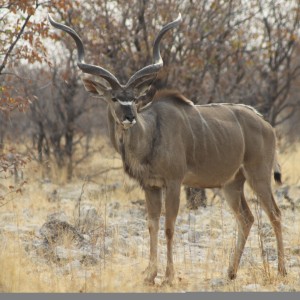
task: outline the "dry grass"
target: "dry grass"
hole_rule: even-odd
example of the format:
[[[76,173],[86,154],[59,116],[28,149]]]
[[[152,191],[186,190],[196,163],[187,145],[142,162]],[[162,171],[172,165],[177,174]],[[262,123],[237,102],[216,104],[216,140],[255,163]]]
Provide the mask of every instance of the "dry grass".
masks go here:
[[[282,169],[284,177],[283,178],[284,182],[286,182],[291,185],[299,185],[300,183],[300,145],[298,144],[297,144],[290,150],[280,154],[280,162]]]
[[[24,246],[24,240],[31,241],[36,237],[37,226],[42,226],[49,214],[62,211],[71,219],[75,218],[75,201],[66,201],[48,202],[47,197],[47,185],[39,181],[41,171],[33,162],[26,166],[25,175],[28,182],[24,187],[22,194],[6,194],[5,198],[6,204],[0,207],[0,269],[0,292],[165,292],[188,291],[244,291],[250,285],[255,285],[258,291],[277,291],[283,289],[300,290],[299,270],[300,262],[300,220],[298,208],[293,212],[289,209],[282,210],[288,274],[286,278],[277,277],[277,260],[266,261],[261,254],[261,246],[257,219],[261,223],[269,223],[264,215],[260,216],[260,211],[256,203],[251,203],[251,209],[256,217],[256,223],[251,232],[236,280],[227,282],[226,273],[231,249],[235,242],[236,224],[226,204],[217,200],[203,212],[187,212],[183,194],[179,215],[192,216],[189,226],[196,232],[207,228],[207,235],[203,240],[203,247],[198,251],[203,251],[206,259],[200,259],[193,247],[184,243],[181,235],[177,233],[175,239],[175,251],[174,256],[176,272],[176,278],[173,287],[161,286],[166,262],[164,254],[159,257],[159,272],[156,286],[144,286],[141,273],[146,268],[148,257],[148,234],[146,230],[141,235],[145,246],[131,245],[125,258],[120,252],[118,232],[113,234],[113,250],[96,265],[83,267],[79,277],[76,266],[65,275],[61,270],[60,266],[53,262],[38,262],[30,257]],[[93,156],[80,169],[76,170],[76,178],[72,184],[63,183],[63,175],[54,183],[49,184],[51,189],[63,187],[80,188],[84,183],[91,184],[95,183],[105,187],[121,181],[122,188],[104,191],[100,194],[87,194],[86,199],[96,207],[100,217],[104,220],[104,230],[114,219],[108,216],[108,205],[117,200],[121,205],[121,213],[129,207],[131,200],[143,199],[143,193],[134,182],[127,178],[119,168],[121,164],[119,157],[113,153],[108,146],[100,154]],[[285,183],[291,185],[300,185],[300,149],[299,144],[294,151],[281,154],[279,158],[282,165]],[[159,239],[159,253],[165,253],[165,243],[163,239]],[[85,181],[86,173],[90,175],[99,173]],[[221,231],[222,238],[218,238],[217,229]],[[11,183],[7,180],[2,184],[7,186]],[[108,169],[114,169],[109,172],[100,172]],[[274,240],[270,244],[276,248]],[[186,219],[179,221],[184,225]],[[18,228],[14,232],[10,227]],[[106,140],[98,142],[105,144]],[[298,196],[300,200],[300,189]]]

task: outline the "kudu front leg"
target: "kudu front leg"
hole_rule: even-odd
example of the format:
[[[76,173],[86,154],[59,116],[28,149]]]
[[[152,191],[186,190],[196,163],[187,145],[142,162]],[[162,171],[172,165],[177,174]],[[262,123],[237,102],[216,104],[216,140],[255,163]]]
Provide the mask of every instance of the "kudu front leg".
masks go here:
[[[146,202],[148,214],[148,226],[150,237],[150,249],[149,262],[148,266],[145,271],[146,275],[144,282],[152,285],[155,283],[154,280],[157,275],[157,251],[158,239],[159,221],[161,212],[162,194],[162,188],[146,188],[145,191]]]
[[[166,188],[165,211],[165,232],[167,243],[167,265],[166,269],[165,278],[163,284],[171,285],[174,278],[174,274],[175,274],[174,270],[173,259],[173,241],[175,224],[178,212],[180,199],[180,189],[181,185],[180,182],[173,182],[168,184]]]

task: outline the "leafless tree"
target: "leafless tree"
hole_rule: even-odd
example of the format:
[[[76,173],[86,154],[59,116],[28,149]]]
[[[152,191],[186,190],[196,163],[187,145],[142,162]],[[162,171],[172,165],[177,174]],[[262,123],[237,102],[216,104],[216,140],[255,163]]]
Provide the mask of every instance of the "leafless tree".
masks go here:
[[[256,105],[267,118],[272,125],[278,125],[291,117],[296,112],[300,110],[300,101],[292,101],[289,97],[294,80],[300,75],[300,65],[297,61],[295,54],[300,26],[300,1],[292,1],[288,7],[283,2],[269,1],[258,1],[259,9],[259,14],[257,17],[257,21],[262,27],[263,32],[262,37],[257,55],[256,66],[257,74],[252,78],[254,83],[257,88],[256,99]]]

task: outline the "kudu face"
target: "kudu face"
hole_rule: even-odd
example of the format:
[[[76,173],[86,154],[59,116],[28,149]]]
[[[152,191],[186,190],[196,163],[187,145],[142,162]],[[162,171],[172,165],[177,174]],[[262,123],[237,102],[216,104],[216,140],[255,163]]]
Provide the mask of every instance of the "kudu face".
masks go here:
[[[136,102],[138,102],[139,97],[132,89],[120,88],[114,90],[110,88],[105,88],[99,81],[95,81],[88,78],[84,78],[83,81],[85,86],[88,91],[101,97],[107,103],[114,120],[118,125],[122,126],[123,129],[127,129],[133,126],[136,122],[137,115]]]
[[[114,75],[102,67],[91,65],[84,63],[84,47],[80,38],[76,32],[69,27],[54,21],[49,15],[48,17],[51,24],[55,27],[68,33],[73,38],[76,43],[78,52],[78,66],[84,73],[96,76],[96,81],[93,77],[84,78],[83,81],[86,89],[90,92],[98,95],[107,102],[112,115],[116,123],[124,129],[128,129],[136,124],[137,114],[137,110],[136,106],[139,100],[150,88],[158,72],[163,67],[163,62],[160,53],[160,42],[165,33],[176,26],[181,22],[181,15],[179,14],[178,18],[174,21],[164,26],[155,39],[153,47],[153,64],[145,67],[135,73],[128,81],[126,85],[122,85]]]
[[[110,109],[116,123],[121,124],[124,129],[127,129],[131,127],[135,124],[136,124],[137,112],[135,102],[137,100],[133,95],[132,91],[122,90],[120,91],[115,91],[112,96],[111,100],[113,100],[109,104]]]
[[[131,127],[136,124],[137,114],[137,105],[142,97],[144,98],[146,93],[151,85],[151,83],[145,82],[142,86],[136,87],[131,87],[121,86],[114,89],[108,86],[106,82],[103,82],[102,78],[98,78],[95,81],[92,77],[87,77],[82,79],[85,87],[88,91],[100,97],[105,100],[115,121],[118,125],[122,126],[123,129],[127,129]],[[151,82],[155,78],[152,74]],[[99,79],[102,79],[101,83]]]

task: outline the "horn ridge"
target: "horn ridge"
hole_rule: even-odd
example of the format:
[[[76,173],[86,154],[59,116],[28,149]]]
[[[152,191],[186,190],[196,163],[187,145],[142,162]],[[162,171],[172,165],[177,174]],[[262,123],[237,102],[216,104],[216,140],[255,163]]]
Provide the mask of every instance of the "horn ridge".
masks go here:
[[[182,20],[181,13],[179,13],[178,18],[173,21],[169,23],[164,26],[163,27],[157,36],[154,42],[153,51],[154,63],[158,63],[163,61],[162,60],[160,53],[160,42],[165,33],[171,29],[179,25]]]
[[[76,43],[77,48],[78,52],[78,59],[80,63],[83,63],[85,54],[83,43],[81,39],[77,33],[71,28],[63,24],[61,24],[53,20],[49,13],[48,15],[48,19],[51,25],[56,28],[61,30],[69,34],[73,38]]]
[[[51,18],[50,14],[48,14],[48,19],[52,26],[65,32],[69,34],[74,40],[76,44],[78,53],[78,62],[77,64],[80,69],[85,73],[102,77],[103,78],[108,81],[112,88],[116,89],[121,87],[121,85],[116,77],[111,73],[107,70],[99,66],[92,65],[84,63],[84,57],[85,55],[84,46],[82,41],[78,34],[73,29],[68,26],[58,23]]]
[[[154,63],[143,68],[138,71],[132,76],[131,77],[125,87],[130,86],[134,86],[136,82],[137,81],[143,77],[149,75],[153,73],[153,77],[163,66],[163,61],[160,52],[160,44],[161,40],[166,33],[171,29],[179,25],[182,20],[181,13],[179,13],[178,18],[173,21],[165,25],[160,31],[156,37],[153,46],[153,57]]]

